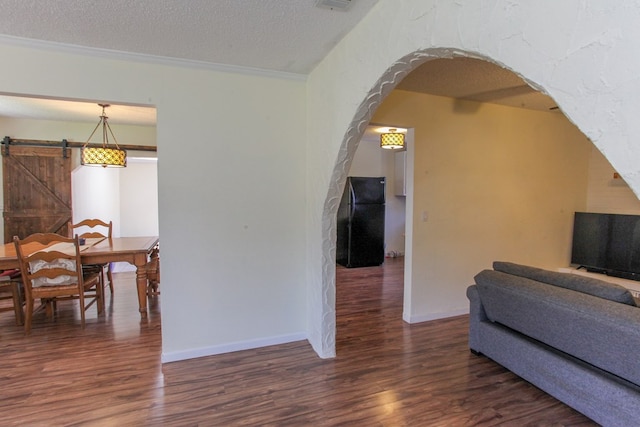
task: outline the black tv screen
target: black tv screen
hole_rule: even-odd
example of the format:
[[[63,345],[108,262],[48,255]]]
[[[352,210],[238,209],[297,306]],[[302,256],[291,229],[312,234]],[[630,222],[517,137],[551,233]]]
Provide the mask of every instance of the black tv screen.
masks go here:
[[[575,212],[574,222],[571,263],[587,270],[636,280],[640,280],[640,215],[610,214]]]

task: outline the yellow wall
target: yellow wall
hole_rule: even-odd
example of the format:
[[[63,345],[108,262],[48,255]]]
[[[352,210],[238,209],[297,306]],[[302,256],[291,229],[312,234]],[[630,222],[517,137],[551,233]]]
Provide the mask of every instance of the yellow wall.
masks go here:
[[[468,304],[464,292],[473,281],[473,276],[496,260],[504,260],[551,268],[568,265],[574,211],[586,209],[589,159],[592,145],[585,136],[561,114],[484,104],[396,90],[381,104],[372,121],[383,123],[387,122],[415,129],[413,235],[411,283],[412,302],[405,319],[415,321],[438,317],[436,313],[465,313]]]

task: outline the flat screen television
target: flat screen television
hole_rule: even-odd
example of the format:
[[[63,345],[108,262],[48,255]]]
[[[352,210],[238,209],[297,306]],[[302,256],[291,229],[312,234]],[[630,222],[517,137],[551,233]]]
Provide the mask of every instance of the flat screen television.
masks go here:
[[[589,271],[640,281],[640,215],[609,214],[597,213],[576,212],[574,218],[571,263]]]

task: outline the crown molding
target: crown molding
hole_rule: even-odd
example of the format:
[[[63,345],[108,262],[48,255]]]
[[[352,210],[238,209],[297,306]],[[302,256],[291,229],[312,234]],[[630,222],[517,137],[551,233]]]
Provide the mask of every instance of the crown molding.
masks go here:
[[[231,65],[193,60],[136,53],[100,48],[95,48],[63,43],[0,34],[0,43],[14,46],[86,56],[90,56],[98,58],[111,59],[169,66],[198,69],[266,77],[302,81],[306,81],[308,75],[250,67]]]

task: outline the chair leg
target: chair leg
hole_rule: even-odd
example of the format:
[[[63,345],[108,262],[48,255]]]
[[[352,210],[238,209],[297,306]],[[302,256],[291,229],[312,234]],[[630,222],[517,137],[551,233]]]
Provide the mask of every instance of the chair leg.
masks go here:
[[[25,329],[25,335],[29,335],[31,331],[31,324],[33,315],[34,305],[34,301],[32,298],[28,298],[26,302],[26,309],[24,325]]]
[[[98,309],[98,313],[99,315],[104,312],[105,308],[105,288],[103,283],[104,279],[104,275],[102,274],[100,279],[100,283],[96,286],[96,294]]]
[[[100,297],[98,301],[99,307],[98,314],[102,313],[104,310],[106,306],[105,295],[105,282],[104,269],[101,269],[100,274],[99,284],[96,287],[96,292],[98,295],[98,288],[100,288],[99,293],[99,297]]]
[[[24,323],[23,298],[21,290],[20,282],[12,282],[12,291],[14,310],[16,321],[16,326],[22,326]]]
[[[112,274],[111,270],[111,266],[109,263],[107,266],[107,275],[109,283],[110,292],[113,294],[114,291]]]
[[[55,298],[48,298],[46,299],[41,299],[41,304],[43,304],[45,308],[45,312],[48,319],[52,320],[54,316],[54,312],[57,311],[57,304]]]
[[[84,290],[82,290],[79,294],[79,303],[81,318],[81,326],[84,330],[85,324],[85,314],[84,295]]]

